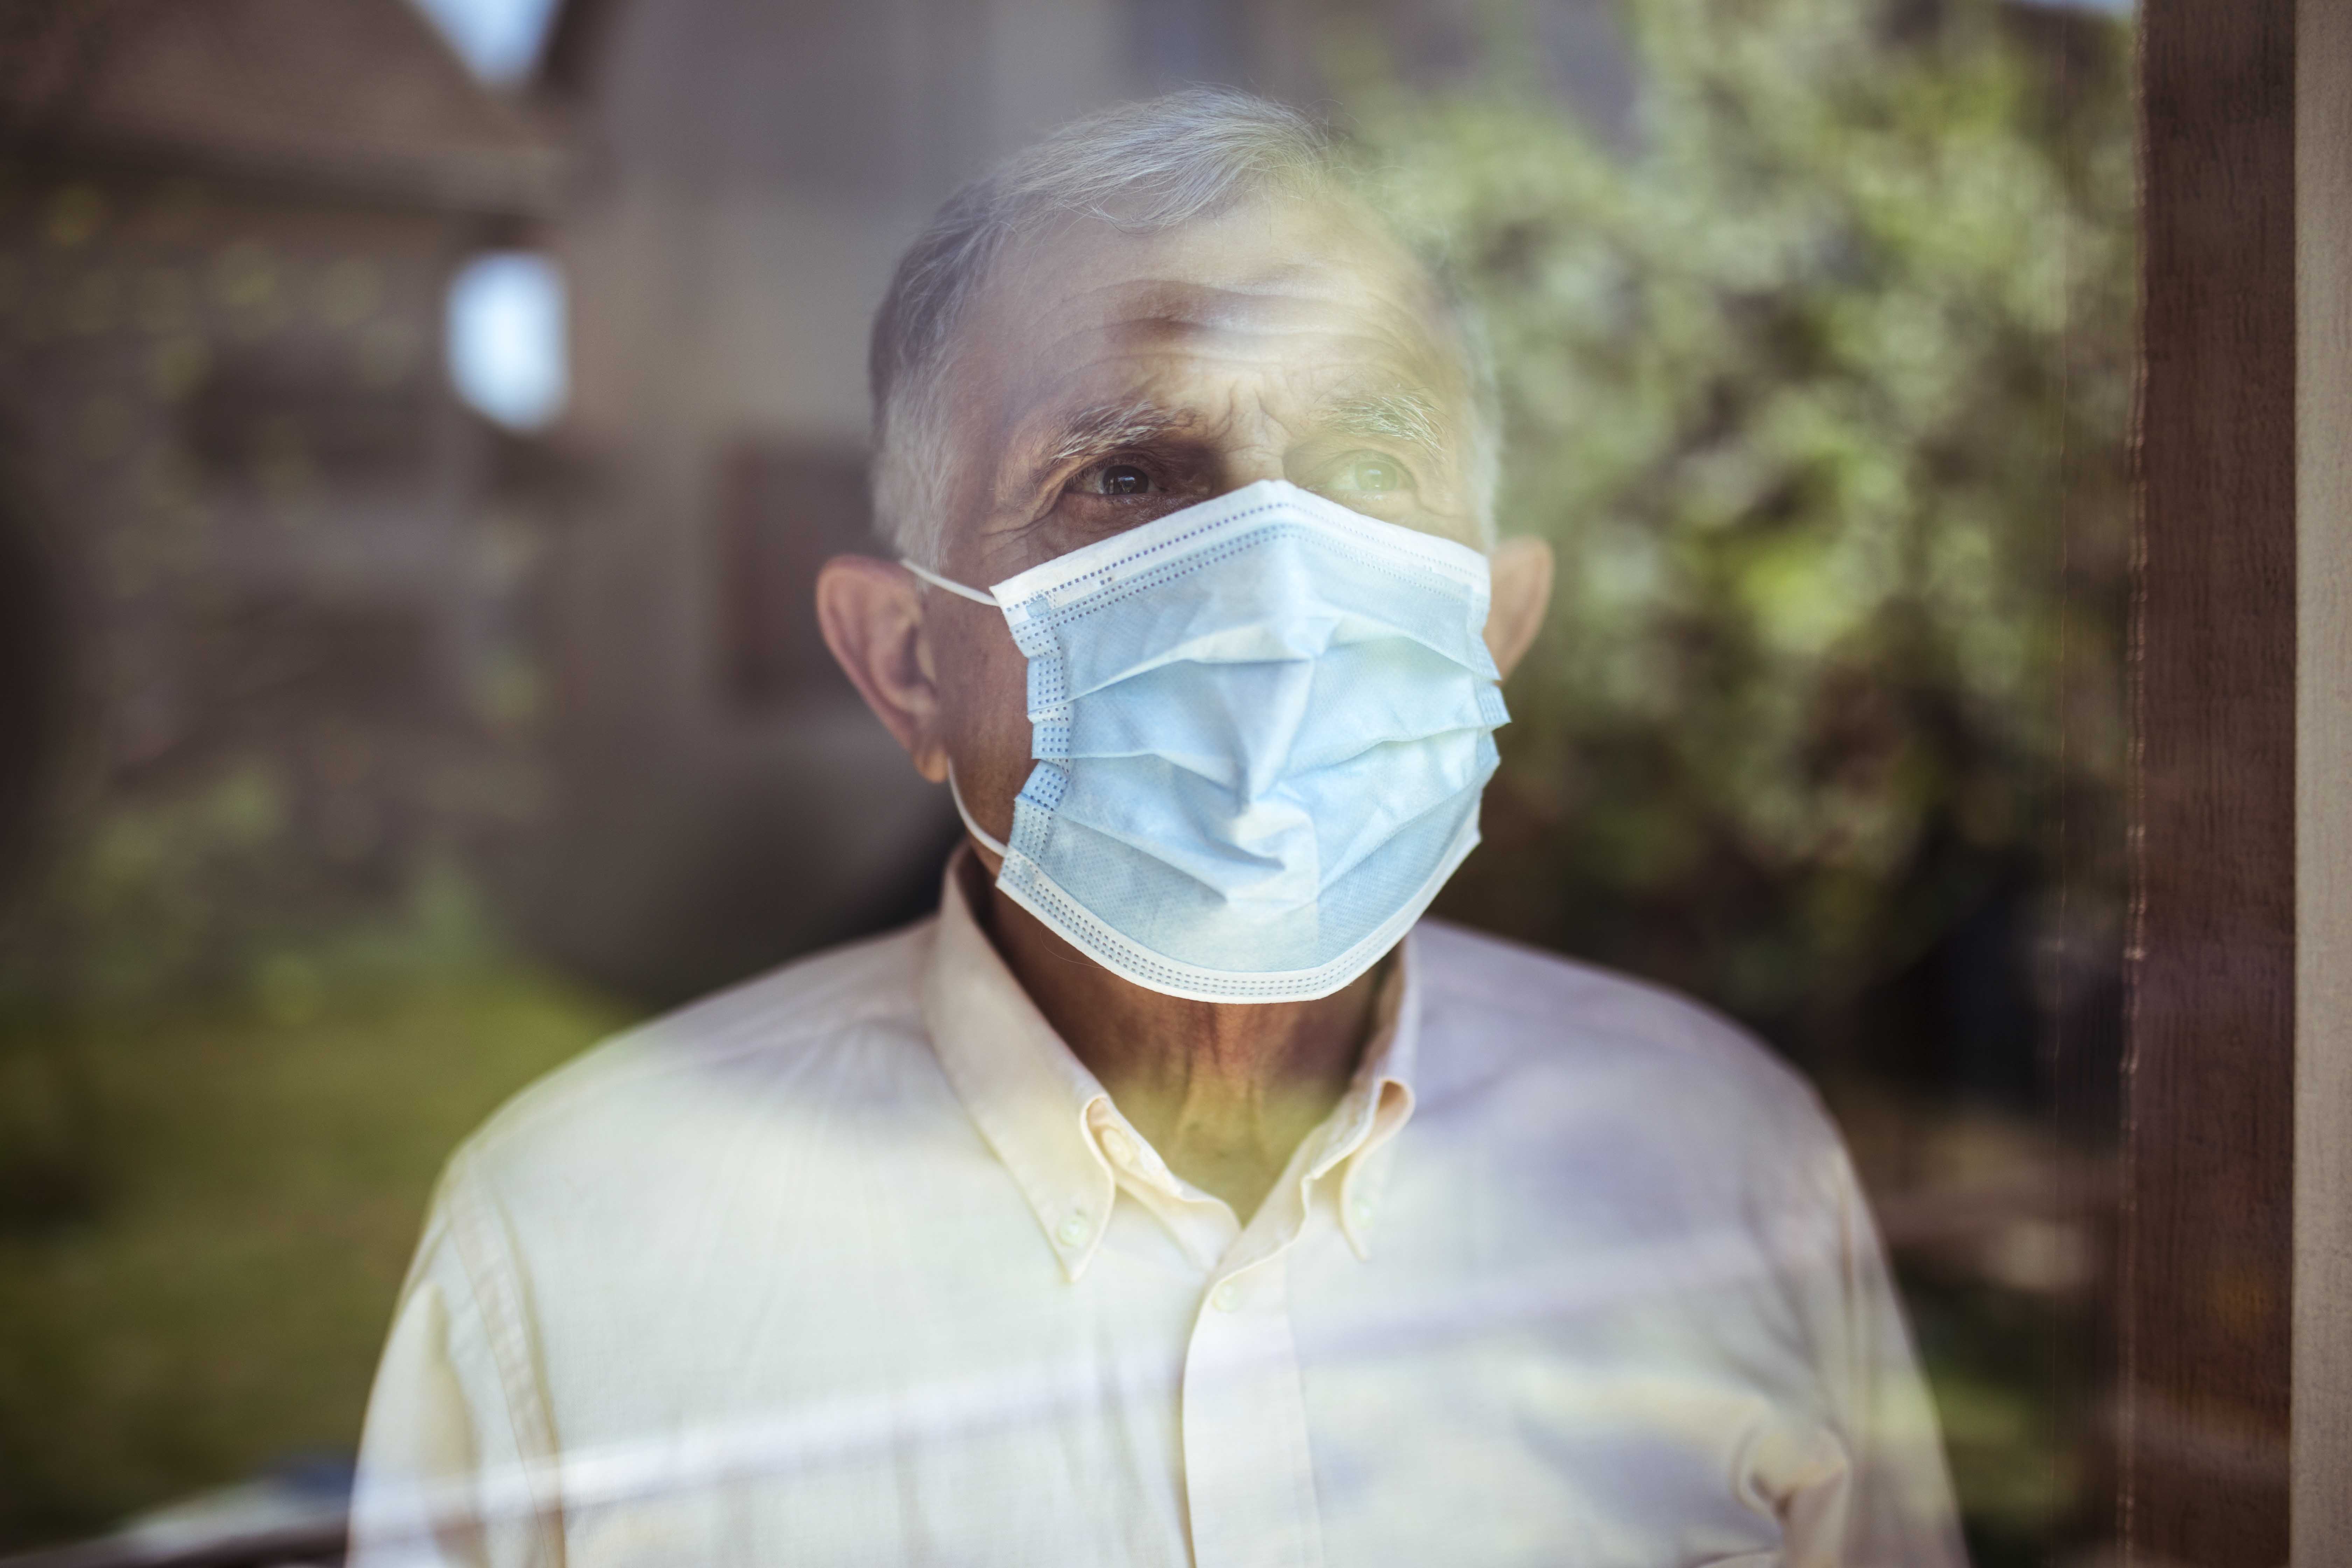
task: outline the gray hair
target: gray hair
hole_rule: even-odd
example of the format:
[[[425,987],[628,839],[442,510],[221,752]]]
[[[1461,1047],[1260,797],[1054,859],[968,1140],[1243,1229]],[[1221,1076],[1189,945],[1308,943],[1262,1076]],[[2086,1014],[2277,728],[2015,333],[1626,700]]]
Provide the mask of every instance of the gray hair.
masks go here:
[[[961,317],[1008,246],[1070,218],[1097,220],[1126,232],[1158,232],[1213,216],[1243,197],[1269,190],[1342,197],[1355,190],[1353,174],[1326,131],[1296,110],[1231,89],[1194,88],[1077,120],[955,192],[901,258],[874,323],[869,359],[874,428],[873,508],[878,534],[900,555],[935,568],[943,564],[944,526],[950,510],[947,376]],[[1475,404],[1470,473],[1480,527],[1489,536],[1499,443],[1493,373],[1479,324],[1455,293],[1441,263],[1423,256],[1454,330]]]

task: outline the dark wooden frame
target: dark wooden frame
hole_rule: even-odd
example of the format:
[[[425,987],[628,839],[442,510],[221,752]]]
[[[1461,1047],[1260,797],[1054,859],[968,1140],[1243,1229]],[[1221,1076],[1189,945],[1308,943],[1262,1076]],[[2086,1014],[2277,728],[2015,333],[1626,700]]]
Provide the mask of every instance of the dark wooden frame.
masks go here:
[[[2288,1560],[2295,1193],[2297,542],[2296,0],[2148,0],[2142,13],[2145,378],[2138,445],[2141,504],[2134,633],[2136,748],[2135,879],[2118,1336],[2117,1520],[2126,1562],[2272,1566]]]

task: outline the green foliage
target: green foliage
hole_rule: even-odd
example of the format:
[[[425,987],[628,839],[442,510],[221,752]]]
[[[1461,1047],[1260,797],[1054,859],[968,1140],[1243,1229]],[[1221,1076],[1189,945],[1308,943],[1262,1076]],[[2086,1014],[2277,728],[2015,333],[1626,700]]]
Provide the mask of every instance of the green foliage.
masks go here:
[[[38,955],[37,967],[21,983],[68,1006],[95,1005],[129,1011],[185,987],[194,976],[220,969],[247,937],[285,827],[287,805],[282,782],[267,765],[247,762],[160,799],[119,801],[89,823],[58,868],[41,905],[39,932],[27,933],[26,947]]]
[[[1855,993],[1914,958],[2000,866],[2047,866],[2056,803],[2113,795],[2113,737],[2079,734],[2060,680],[2115,689],[2130,366],[2132,150],[2124,27],[2093,20],[2029,43],[1987,3],[1891,10],[1865,0],[1639,0],[1627,10],[1645,95],[1633,147],[1612,146],[1551,101],[1505,93],[1375,97],[1360,114],[1386,203],[1435,233],[1489,323],[1507,418],[1504,531],[1546,534],[1560,552],[1556,616],[1513,694],[1516,719],[1489,810],[1489,852],[1451,899],[1456,913],[1675,979],[1756,1017],[1786,1016]]]
[[[291,1454],[348,1452],[432,1182],[452,1147],[509,1094],[628,1020],[607,1002],[511,962],[395,969],[384,936],[303,952],[311,979],[298,1017],[268,993],[142,1019],[84,1020],[46,1038],[76,1066],[90,1110],[106,1201],[96,1213],[29,1228],[0,1221],[0,1551],[97,1530],[130,1512],[242,1479]]]
[[[113,1136],[89,1042],[119,1042],[172,1030],[189,1016],[242,1006],[281,1026],[297,1026],[340,1006],[498,973],[514,962],[468,879],[448,858],[422,854],[384,886],[338,879],[298,837],[280,774],[264,762],[247,758],[165,791],[118,795],[89,813],[0,937],[0,1236],[37,1233],[89,1219],[113,1195]]]

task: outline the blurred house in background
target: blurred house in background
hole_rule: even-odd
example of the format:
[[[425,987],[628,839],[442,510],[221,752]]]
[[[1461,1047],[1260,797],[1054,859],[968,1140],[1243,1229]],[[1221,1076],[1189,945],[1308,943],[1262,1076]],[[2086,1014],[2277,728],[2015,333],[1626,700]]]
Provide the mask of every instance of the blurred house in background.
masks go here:
[[[1318,0],[891,0],[881,4],[580,0],[552,6],[535,70],[486,86],[404,0],[13,1],[0,79],[8,140],[0,219],[0,614],[14,643],[0,684],[1,896],[41,886],[43,969],[90,967],[87,989],[120,1000],[121,973],[165,991],[194,971],[235,969],[272,931],[398,901],[426,861],[453,860],[491,887],[529,943],[607,987],[661,1003],[926,910],[953,820],[831,668],[809,611],[814,570],[833,552],[866,548],[865,332],[898,252],[953,186],[1074,114],[1192,80],[1234,81],[1325,108],[1351,71],[1438,84],[1478,59],[1475,7]],[[508,429],[455,396],[444,337],[452,282],[469,258],[524,247],[551,256],[568,291],[567,405]],[[1542,81],[1622,128],[1632,77],[1606,0],[1564,0],[1544,9]]]
[[[30,940],[96,990],[177,982],[257,922],[296,925],[365,911],[402,893],[420,856],[484,846],[529,816],[532,595],[547,542],[537,521],[499,503],[515,471],[512,446],[458,404],[442,365],[444,298],[461,262],[555,210],[563,163],[556,139],[519,106],[487,91],[404,0],[192,0],[172,5],[35,3],[8,6],[0,65],[0,821],[7,881],[63,878]]]

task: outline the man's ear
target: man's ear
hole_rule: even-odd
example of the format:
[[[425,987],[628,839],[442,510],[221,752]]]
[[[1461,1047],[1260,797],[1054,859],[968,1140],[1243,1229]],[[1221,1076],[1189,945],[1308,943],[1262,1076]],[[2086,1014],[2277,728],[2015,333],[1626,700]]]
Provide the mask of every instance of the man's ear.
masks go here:
[[[935,784],[946,780],[948,754],[938,731],[940,701],[918,580],[902,566],[872,557],[851,554],[833,557],[819,571],[815,593],[817,617],[826,646],[881,722],[908,751],[919,773]]]
[[[1499,673],[1507,678],[1531,645],[1542,625],[1553,587],[1554,553],[1549,540],[1520,535],[1501,542],[1490,554],[1491,600],[1485,637]]]

